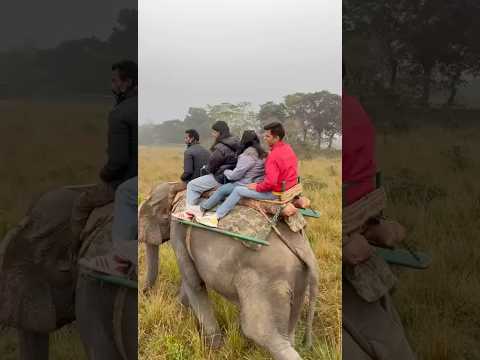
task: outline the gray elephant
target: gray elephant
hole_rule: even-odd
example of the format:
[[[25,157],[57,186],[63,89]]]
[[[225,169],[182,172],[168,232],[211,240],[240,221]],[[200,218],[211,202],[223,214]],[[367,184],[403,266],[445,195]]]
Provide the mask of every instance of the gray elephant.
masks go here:
[[[199,322],[208,342],[215,347],[221,345],[221,334],[212,306],[207,295],[207,288],[214,290],[240,307],[241,327],[244,335],[269,351],[275,360],[287,360],[302,359],[294,348],[295,327],[300,317],[306,294],[309,287],[309,308],[305,340],[307,347],[311,345],[311,331],[317,291],[318,273],[316,259],[310,246],[302,232],[294,233],[284,223],[277,225],[283,239],[272,231],[267,239],[270,244],[257,251],[245,246],[242,242],[221,234],[198,228],[190,228],[172,219],[170,223],[170,241],[175,253],[182,277],[180,295],[182,303],[191,307]],[[155,188],[150,196],[140,208],[140,225],[147,229],[139,229],[146,244],[147,276],[147,288],[154,284],[158,271],[158,245],[167,239],[158,235],[165,232],[164,214],[172,208],[165,209],[165,194],[169,193],[168,184],[161,184]],[[157,222],[159,218],[163,221],[163,225]]]
[[[73,189],[63,188],[48,192],[40,197],[31,207],[26,215],[15,228],[11,229],[0,243],[0,323],[18,329],[20,360],[47,360],[49,349],[49,333],[75,320],[90,359],[137,359],[137,292],[113,285],[103,284],[94,279],[80,275],[77,267],[64,267],[68,260],[68,250],[73,240],[70,229],[70,218],[72,207],[80,192]],[[91,250],[98,254],[108,251],[111,243],[110,232],[112,216],[112,204],[93,211],[85,229],[85,244],[91,244],[82,248],[86,255]]]

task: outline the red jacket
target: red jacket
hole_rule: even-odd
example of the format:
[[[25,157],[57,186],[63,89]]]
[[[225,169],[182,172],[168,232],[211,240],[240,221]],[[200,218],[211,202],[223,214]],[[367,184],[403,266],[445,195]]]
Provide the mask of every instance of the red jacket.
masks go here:
[[[257,184],[256,189],[257,192],[278,192],[282,191],[282,182],[285,181],[285,191],[297,184],[298,172],[298,161],[296,155],[290,145],[280,141],[273,145],[270,152],[265,161],[265,177],[263,182]]]
[[[342,100],[342,132],[343,136],[342,143],[342,184],[349,184],[345,193],[347,204],[351,204],[368,193],[374,190],[375,184],[374,178],[376,173],[375,152],[375,131],[372,123],[369,117],[359,102],[354,98],[343,93]]]

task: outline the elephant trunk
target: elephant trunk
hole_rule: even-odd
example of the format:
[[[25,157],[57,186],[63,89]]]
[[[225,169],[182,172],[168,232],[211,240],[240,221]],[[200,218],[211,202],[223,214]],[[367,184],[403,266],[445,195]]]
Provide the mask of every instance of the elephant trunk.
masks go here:
[[[146,243],[146,264],[147,270],[145,287],[144,290],[148,290],[152,288],[157,278],[159,265],[159,245],[157,245]]]

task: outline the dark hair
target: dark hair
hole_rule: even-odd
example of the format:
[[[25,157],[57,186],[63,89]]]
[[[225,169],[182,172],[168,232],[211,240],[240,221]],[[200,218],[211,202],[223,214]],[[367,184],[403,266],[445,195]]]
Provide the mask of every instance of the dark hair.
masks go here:
[[[112,65],[112,71],[118,70],[119,76],[122,80],[130,79],[132,82],[134,86],[136,86],[138,82],[138,69],[137,65],[134,61],[128,60],[123,60],[121,61],[116,63]]]
[[[264,159],[267,155],[266,151],[261,147],[260,141],[255,131],[253,130],[247,130],[245,131],[244,131],[240,142],[241,144],[240,153],[243,153],[248,147],[252,147],[256,149],[259,157],[259,158]]]
[[[264,130],[269,130],[273,136],[277,136],[281,139],[282,141],[285,135],[285,131],[282,124],[279,122],[273,122],[264,126]]]
[[[212,129],[220,133],[219,134],[219,135],[215,140],[210,149],[212,151],[213,151],[216,145],[223,139],[230,137],[230,130],[227,123],[223,121],[217,121],[212,125]]]
[[[197,130],[193,129],[188,129],[184,132],[187,134],[196,141],[198,142],[200,138],[198,133]]]
[[[212,125],[212,129],[220,133],[220,138],[224,138],[230,136],[230,130],[227,123],[223,121],[217,121]]]

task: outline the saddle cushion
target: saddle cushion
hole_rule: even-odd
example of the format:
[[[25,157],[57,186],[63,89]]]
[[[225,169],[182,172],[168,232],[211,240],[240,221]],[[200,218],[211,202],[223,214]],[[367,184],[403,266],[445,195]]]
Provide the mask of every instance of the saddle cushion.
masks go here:
[[[271,227],[267,219],[256,210],[250,207],[241,205],[237,205],[230,213],[219,221],[218,228],[224,230],[241,234],[260,239],[266,239],[271,231]],[[178,200],[172,211],[173,212],[181,212],[186,210],[185,193],[181,193]]]

